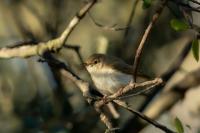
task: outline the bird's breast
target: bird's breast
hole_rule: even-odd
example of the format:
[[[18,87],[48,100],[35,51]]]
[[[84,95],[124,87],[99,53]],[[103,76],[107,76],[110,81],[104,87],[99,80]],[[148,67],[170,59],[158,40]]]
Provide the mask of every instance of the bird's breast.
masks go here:
[[[110,70],[109,69],[105,70],[101,69],[103,70],[101,70],[91,73],[92,78],[95,84],[95,85],[100,92],[106,95],[108,95],[112,94],[118,90],[120,88],[128,84],[132,79],[132,75],[129,75],[118,71]]]

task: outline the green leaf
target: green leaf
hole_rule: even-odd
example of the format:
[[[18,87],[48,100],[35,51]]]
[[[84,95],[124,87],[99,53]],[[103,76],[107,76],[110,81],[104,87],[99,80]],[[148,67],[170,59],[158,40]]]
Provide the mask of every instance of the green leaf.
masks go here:
[[[195,39],[194,41],[193,39],[192,45],[192,49],[193,55],[196,61],[200,60],[199,59],[199,44],[197,39]]]
[[[152,3],[152,0],[143,0],[143,8],[145,9],[150,7]]]
[[[184,129],[182,123],[179,119],[179,118],[176,117],[174,121],[176,129],[178,133],[184,133]]]
[[[181,31],[186,30],[189,28],[189,25],[186,23],[180,20],[176,19],[172,19],[170,22],[171,27],[175,30],[177,31]]]

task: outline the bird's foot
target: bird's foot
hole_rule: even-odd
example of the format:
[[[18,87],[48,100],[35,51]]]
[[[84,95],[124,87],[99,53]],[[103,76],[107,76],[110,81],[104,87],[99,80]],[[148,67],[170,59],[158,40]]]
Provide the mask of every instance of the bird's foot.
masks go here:
[[[104,104],[108,103],[107,102],[108,96],[106,95],[105,94],[102,98]]]

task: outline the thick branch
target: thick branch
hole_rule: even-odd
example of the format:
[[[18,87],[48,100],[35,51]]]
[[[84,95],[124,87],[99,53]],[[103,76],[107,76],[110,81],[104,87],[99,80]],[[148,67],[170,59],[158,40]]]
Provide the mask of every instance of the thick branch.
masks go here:
[[[12,48],[8,47],[2,48],[0,50],[0,58],[10,58],[19,57],[26,58],[32,56],[38,55],[42,55],[46,52],[50,51],[51,52],[57,51],[62,48],[63,44],[64,45],[70,34],[73,30],[79,23],[80,21],[94,4],[98,1],[96,0],[91,0],[78,12],[70,22],[69,24],[61,35],[61,36],[55,39],[51,40],[50,40],[47,42],[41,42],[36,45],[30,44],[29,44],[22,46]]]

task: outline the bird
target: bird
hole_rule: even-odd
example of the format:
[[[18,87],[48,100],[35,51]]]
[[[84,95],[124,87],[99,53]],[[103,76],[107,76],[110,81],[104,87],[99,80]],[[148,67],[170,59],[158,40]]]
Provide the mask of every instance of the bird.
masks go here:
[[[91,76],[97,91],[99,92],[105,97],[113,94],[130,83],[130,82],[134,82],[134,72],[133,67],[125,62],[121,59],[117,57],[109,55],[97,53],[90,55],[86,60],[85,59],[84,65],[87,70]],[[107,103],[108,107],[110,110],[114,118],[119,119],[120,115],[115,108],[112,103]],[[140,94],[137,92],[144,92],[145,88],[140,88],[135,90],[128,95],[124,96],[124,98],[128,98],[128,97],[132,96],[132,94]],[[125,101],[121,99],[122,100],[115,100],[115,101],[128,107],[129,106]],[[149,79],[149,77],[145,75],[141,74],[136,74],[142,79]]]
[[[104,54],[100,54],[98,53],[90,56],[84,63],[84,64],[92,79],[97,90],[98,91],[105,96],[111,95],[112,94],[116,92],[121,88],[125,86],[132,81],[133,81],[133,72],[134,74],[133,68],[132,66],[126,63],[122,60],[121,59],[114,56]]]

